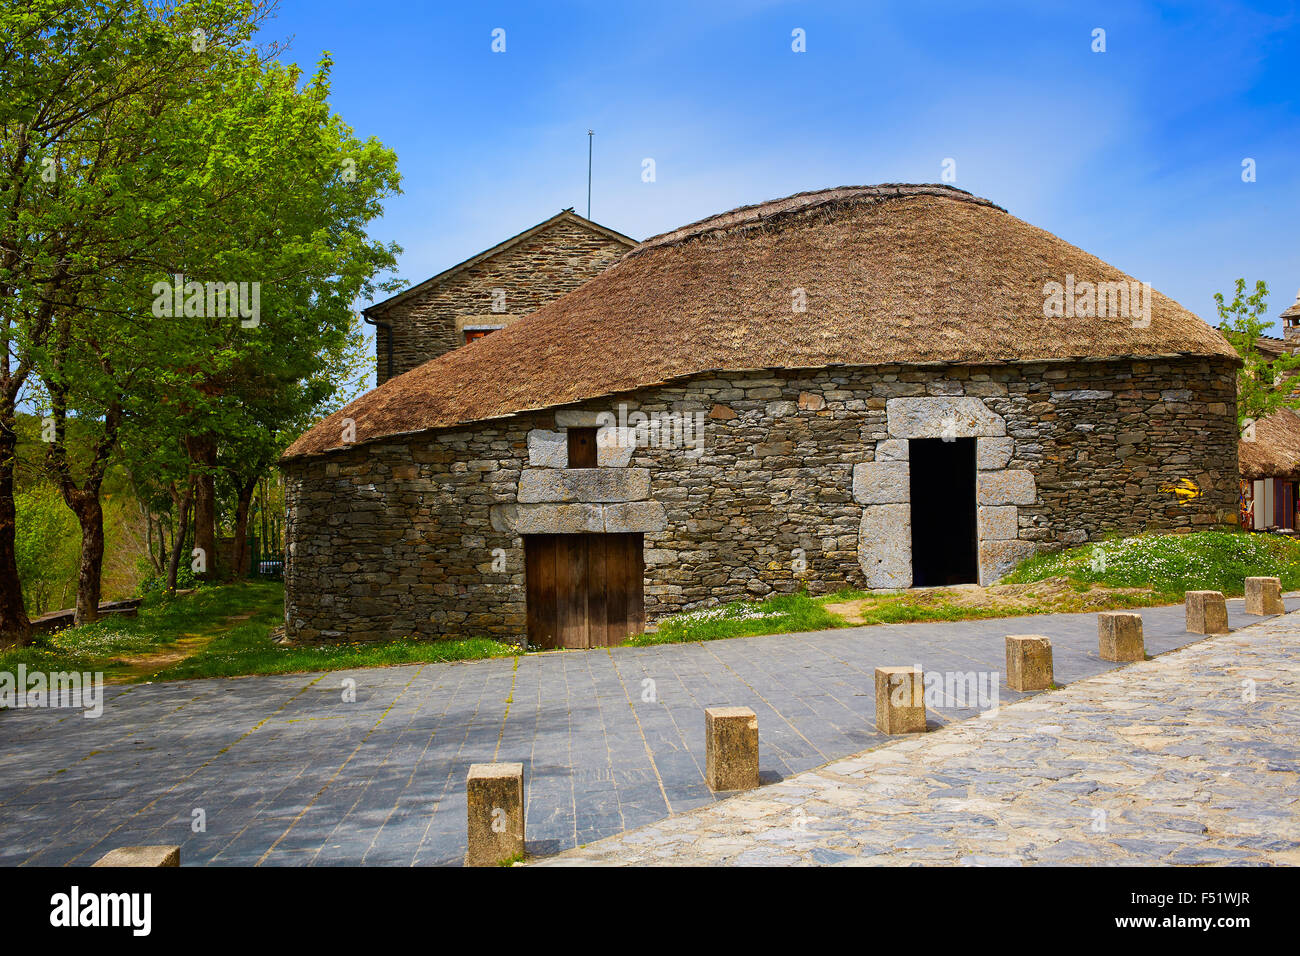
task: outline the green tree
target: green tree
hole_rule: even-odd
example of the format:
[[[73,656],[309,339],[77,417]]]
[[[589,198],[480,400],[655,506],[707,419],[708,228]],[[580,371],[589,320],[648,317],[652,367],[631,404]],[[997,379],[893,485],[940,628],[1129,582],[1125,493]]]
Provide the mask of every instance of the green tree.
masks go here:
[[[17,405],[58,322],[58,312],[87,294],[86,281],[140,261],[144,250],[169,235],[169,224],[182,209],[174,198],[157,191],[138,193],[165,165],[165,156],[156,148],[161,131],[172,129],[176,114],[188,106],[198,77],[212,67],[215,51],[236,49],[250,41],[267,8],[255,0],[27,0],[0,7],[0,646],[27,641],[28,623],[15,556],[14,467]]]
[[[218,221],[202,220],[177,243],[165,273],[199,281],[257,283],[261,311],[252,321],[215,314],[173,316],[168,323],[192,360],[169,385],[168,394],[189,420],[184,435],[195,482],[195,545],[206,557],[214,574],[218,476],[224,468],[237,470],[231,477],[244,514],[256,480],[291,439],[351,375],[347,345],[357,333],[353,302],[395,285],[377,278],[395,267],[397,247],[370,240],[365,228],[382,210],[381,199],[399,190],[395,155],[373,139],[361,141],[328,107],[330,61],[327,57],[306,83],[297,69],[248,62],[200,110],[212,139],[208,152],[227,150],[231,156],[200,182],[209,189],[212,179],[237,181],[240,202],[224,208]],[[256,136],[229,137],[230,130],[255,131]]]
[[[58,173],[38,199],[60,211],[43,236],[67,252],[39,295],[16,293],[10,303],[39,302],[41,327],[22,341],[23,375],[39,374],[54,425],[46,460],[49,475],[80,522],[82,542],[77,598],[77,621],[92,621],[97,614],[105,549],[101,489],[111,458],[123,453],[156,501],[160,480],[170,493],[176,526],[168,571],[174,583],[189,514],[194,513],[195,543],[215,573],[216,490],[222,444],[243,445],[237,484],[245,515],[255,478],[246,469],[270,467],[286,428],[326,400],[334,385],[328,369],[348,337],[354,299],[375,294],[375,276],[394,267],[396,249],[368,239],[365,226],[382,211],[381,198],[397,189],[396,157],[375,140],[362,141],[327,107],[329,60],[305,84],[297,68],[280,65],[247,44],[264,4],[195,0],[147,5],[165,27],[154,45],[170,56],[178,36],[193,53],[168,84],[148,85],[150,65],[132,61],[113,74],[128,92],[92,111],[55,143]],[[88,438],[74,454],[66,436],[73,419]],[[0,633],[20,633],[24,619],[14,614],[8,629],[0,600]],[[122,15],[138,13],[136,0],[106,4]],[[174,275],[181,277],[181,308],[167,291]],[[186,473],[175,474],[177,445],[185,449]],[[202,45],[190,40],[194,23],[204,23]],[[161,457],[159,467],[141,468],[143,454]],[[148,32],[158,23],[136,15],[136,28]],[[3,535],[3,477],[0,473],[0,539]],[[123,55],[111,48],[100,53],[110,62]],[[0,540],[0,591],[6,580]],[[16,329],[35,328],[30,317]],[[255,428],[270,437],[249,438]]]
[[[1291,373],[1300,366],[1300,356],[1286,352],[1275,358],[1266,357],[1259,348],[1259,337],[1274,324],[1265,320],[1268,291],[1265,281],[1258,280],[1253,293],[1247,294],[1246,280],[1239,278],[1235,284],[1235,296],[1229,303],[1222,293],[1215,293],[1214,297],[1220,321],[1219,328],[1243,360],[1243,365],[1238,374],[1238,392],[1237,411],[1239,427],[1244,428],[1248,422],[1261,420],[1280,408],[1300,406],[1300,391],[1287,383]]]
[[[17,565],[22,582],[25,601],[35,614],[41,614],[59,605],[77,560],[71,541],[75,531],[75,520],[64,504],[58,491],[49,485],[37,485],[16,495],[16,527],[15,540]]]

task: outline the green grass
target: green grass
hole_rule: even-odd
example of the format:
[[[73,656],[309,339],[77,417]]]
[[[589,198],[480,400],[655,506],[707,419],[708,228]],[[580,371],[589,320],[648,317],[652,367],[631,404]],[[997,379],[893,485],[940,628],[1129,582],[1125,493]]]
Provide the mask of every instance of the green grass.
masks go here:
[[[630,639],[632,645],[688,642],[876,624],[984,619],[1112,608],[1140,607],[1182,602],[1186,590],[1218,590],[1227,595],[1242,595],[1247,576],[1275,576],[1281,578],[1284,590],[1300,589],[1300,543],[1289,538],[1240,532],[1200,532],[1185,534],[1151,534],[1101,542],[1026,560],[1000,584],[1026,584],[1063,576],[1069,583],[1069,593],[1037,596],[1031,591],[1014,601],[995,600],[988,607],[961,603],[941,589],[927,592],[874,593],[849,589],[814,599],[803,594],[778,596],[759,603],[741,601],[661,619],[657,632]],[[860,601],[859,621],[847,621],[826,609],[824,605]],[[1136,589],[1129,593],[1087,593],[1094,587]]]
[[[514,655],[521,653],[516,647],[485,638],[474,638],[452,641],[420,641],[412,639],[309,647],[282,647],[263,637],[243,636],[232,632],[231,637],[209,646],[199,653],[159,672],[154,679],[161,680],[277,674],[313,671],[325,671],[415,663],[438,663]]]
[[[1172,603],[1182,600],[1187,590],[1216,590],[1228,595],[1244,594],[1244,579],[1249,576],[1271,576],[1280,577],[1284,591],[1300,588],[1300,542],[1281,536],[1235,532],[1206,531],[1186,534],[1152,534],[1105,541],[1029,559],[1017,567],[1002,583],[1017,584],[1064,576],[1079,587],[1095,584],[1119,588],[1151,588],[1155,599]]]
[[[297,647],[277,645],[269,634],[283,619],[283,587],[280,583],[251,581],[201,589],[191,594],[171,597],[155,595],[147,599],[136,618],[114,617],[40,638],[30,647],[0,652],[0,670],[12,670],[23,662],[29,669],[102,671],[107,679],[119,681],[161,680],[344,669],[372,666],[476,659],[519,653],[514,647],[481,637],[457,641],[400,641]],[[193,649],[193,655],[173,663],[150,660],[151,656]]]
[[[259,618],[271,621],[270,612],[283,601],[283,588],[277,583],[247,582],[228,586],[204,588],[189,594],[173,597],[157,594],[147,597],[136,618],[110,616],[90,625],[68,628],[50,635],[38,636],[32,645],[0,652],[0,669],[9,670],[24,662],[29,669],[103,671],[108,679],[127,678],[134,666],[123,659],[169,651],[181,641],[201,640],[213,635],[219,625],[238,615],[253,614],[246,626]]]
[[[872,603],[863,606],[860,612],[861,624],[907,623],[925,621],[952,621],[1047,613],[1053,609],[1045,605],[979,607],[959,604],[946,600],[942,592],[925,596],[907,593],[894,595],[874,595],[869,592],[848,592],[822,599],[827,603],[865,599]]]
[[[773,596],[762,602],[737,602],[675,615],[660,621],[657,632],[640,635],[630,639],[627,643],[634,646],[714,640],[734,637],[821,630],[848,626],[842,618],[825,610],[821,602],[802,594]]]
[[[240,582],[167,599],[156,594],[147,599],[137,618],[114,617],[38,639],[31,647],[0,652],[0,670],[12,670],[23,662],[29,669],[102,671],[109,680],[133,681],[335,670],[410,663],[434,663],[520,654],[516,647],[485,638],[444,641],[405,640],[298,647],[276,645],[269,634],[283,619],[283,586],[272,582]],[[1105,596],[1108,606],[1121,607],[1180,602],[1186,590],[1217,590],[1229,595],[1242,595],[1246,576],[1277,576],[1286,590],[1300,589],[1300,542],[1278,536],[1227,532],[1199,532],[1190,534],[1153,534],[1112,540],[1028,559],[1001,583],[1024,584],[1062,576],[1081,597],[1094,585],[1141,590]],[[805,594],[779,595],[760,602],[742,601],[676,615],[659,621],[658,631],[631,638],[627,644],[641,646],[859,626],[825,609],[827,604],[864,599],[861,624],[994,618],[1066,610],[1058,598],[1038,604],[1033,592],[1016,604],[964,605],[948,600],[942,592],[881,594],[844,591],[815,599]],[[152,655],[193,652],[179,661],[151,660]]]

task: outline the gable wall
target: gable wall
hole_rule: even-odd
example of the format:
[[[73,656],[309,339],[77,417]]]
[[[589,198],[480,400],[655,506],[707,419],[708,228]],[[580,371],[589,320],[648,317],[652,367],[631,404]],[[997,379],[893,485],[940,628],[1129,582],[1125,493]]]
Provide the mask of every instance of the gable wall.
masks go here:
[[[393,375],[398,375],[464,344],[464,325],[506,325],[573,290],[607,268],[630,248],[572,221],[562,221],[519,244],[462,271],[422,293],[394,306],[376,318],[393,324]],[[377,378],[380,385],[387,379],[387,333],[381,328],[376,336]],[[504,299],[493,302],[496,289],[504,290]]]

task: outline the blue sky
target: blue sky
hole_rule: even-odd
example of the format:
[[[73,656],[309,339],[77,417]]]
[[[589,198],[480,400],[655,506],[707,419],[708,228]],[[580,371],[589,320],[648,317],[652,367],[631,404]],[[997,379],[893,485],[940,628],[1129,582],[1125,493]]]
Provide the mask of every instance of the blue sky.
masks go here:
[[[335,57],[332,105],[360,135],[373,135],[398,152],[405,194],[393,198],[372,234],[401,244],[400,275],[415,283],[570,206],[586,212],[587,128],[595,129],[592,218],[639,239],[724,209],[809,189],[846,184],[941,181],[943,160],[955,159],[955,184],[1105,259],[1213,321],[1213,295],[1240,277],[1268,282],[1272,318],[1293,301],[1300,286],[1300,11],[1295,3],[976,3],[550,2],[534,4],[416,2],[412,0],[284,0],[266,35],[293,41],[285,56],[309,67],[324,49]],[[506,30],[506,52],[491,52],[493,29]],[[807,53],[793,53],[791,32],[805,30]],[[642,160],[655,159],[656,182],[642,182]],[[1256,182],[1241,181],[1245,158],[1256,160]],[[1106,52],[1091,51],[1095,28],[1105,29]]]

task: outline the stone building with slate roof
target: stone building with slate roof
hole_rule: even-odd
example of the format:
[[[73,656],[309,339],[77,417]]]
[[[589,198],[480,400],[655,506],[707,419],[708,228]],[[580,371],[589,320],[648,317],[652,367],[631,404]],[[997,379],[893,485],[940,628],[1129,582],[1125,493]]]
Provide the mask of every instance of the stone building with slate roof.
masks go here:
[[[886,185],[820,190],[726,212],[642,242],[585,284],[503,329],[397,376],[320,423],[286,450],[286,624],[289,637],[306,640],[489,636],[568,648],[616,643],[660,615],[773,594],[994,582],[1025,557],[1112,533],[1235,525],[1239,493],[1235,401],[1236,354],[1221,334],[1170,299],[1140,287],[1116,268],[964,191],[940,185]],[[1120,291],[1131,292],[1132,314],[1116,314]]]
[[[569,208],[521,233],[363,311],[365,320],[376,327],[377,384],[514,322],[581,285],[605,269],[636,244],[634,240],[579,215]]]

